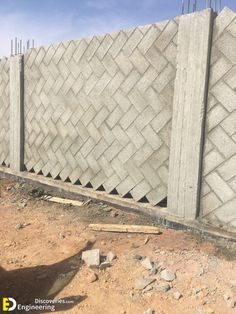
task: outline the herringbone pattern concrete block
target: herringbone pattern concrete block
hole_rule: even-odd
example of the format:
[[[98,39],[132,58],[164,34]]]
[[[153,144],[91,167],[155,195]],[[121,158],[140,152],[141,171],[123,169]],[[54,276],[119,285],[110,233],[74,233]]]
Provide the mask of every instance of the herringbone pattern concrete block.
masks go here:
[[[165,198],[167,194],[168,166],[173,90],[176,69],[175,60],[177,48],[175,43],[178,29],[178,21],[174,20],[91,38],[31,50],[25,54],[25,165],[28,171],[33,170],[46,176],[50,175],[54,178],[60,177],[63,181],[69,180],[73,183],[80,182],[84,187],[91,184],[94,189],[103,188],[109,193],[115,189],[122,197],[130,193],[136,201],[146,197],[153,206]]]
[[[203,217],[212,222],[217,224],[222,223],[236,227],[236,57],[236,14],[228,9],[224,9],[216,19],[213,37],[212,59],[211,66],[208,109],[207,115],[206,134],[206,142],[203,163],[203,183],[201,204]]]
[[[0,150],[0,164],[4,164],[8,166],[9,166],[9,128],[10,110],[10,106],[9,83],[9,59],[5,58],[4,58],[0,60],[0,126],[1,124],[0,133],[0,143],[1,141]]]

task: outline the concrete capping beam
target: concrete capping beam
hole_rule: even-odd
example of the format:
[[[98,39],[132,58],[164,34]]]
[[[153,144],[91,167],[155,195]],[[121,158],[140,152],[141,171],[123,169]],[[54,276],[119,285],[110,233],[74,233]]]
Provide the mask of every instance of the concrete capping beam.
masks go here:
[[[169,178],[168,189],[168,211],[172,214],[183,218],[192,220],[196,218],[198,214],[201,180],[201,170],[205,120],[209,78],[210,56],[213,27],[213,13],[211,8],[203,11],[181,16],[179,22],[178,40],[177,71],[175,85],[173,108],[172,128],[170,154]]]
[[[23,170],[24,163],[23,159],[24,153],[23,149],[24,141],[24,102],[23,98],[24,92],[23,80],[24,82],[23,71],[23,55],[10,56],[10,165],[11,169],[18,171]]]

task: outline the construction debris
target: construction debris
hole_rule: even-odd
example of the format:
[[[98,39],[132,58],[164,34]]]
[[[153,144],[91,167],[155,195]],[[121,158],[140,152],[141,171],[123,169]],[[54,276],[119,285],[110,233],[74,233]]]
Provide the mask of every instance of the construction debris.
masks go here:
[[[98,249],[91,249],[93,250],[89,250],[82,252],[82,259],[89,267],[92,266],[97,266],[97,268],[100,264],[100,250]]]
[[[67,204],[80,207],[83,206],[84,206],[84,202],[79,201],[75,200],[67,199],[56,197],[50,197],[50,196],[46,198],[47,201],[63,204]]]
[[[151,226],[147,226],[131,225],[127,225],[109,224],[90,224],[89,227],[90,228],[95,231],[115,232],[122,233],[137,233],[156,234],[161,234],[159,228]]]
[[[111,251],[107,254],[106,259],[106,261],[110,263],[115,259],[116,259],[116,255],[112,252]]]

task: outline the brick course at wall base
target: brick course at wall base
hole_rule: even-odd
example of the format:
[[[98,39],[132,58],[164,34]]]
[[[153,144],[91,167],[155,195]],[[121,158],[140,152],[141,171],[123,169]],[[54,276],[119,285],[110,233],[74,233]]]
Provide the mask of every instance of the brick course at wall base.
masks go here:
[[[236,130],[235,126],[236,96],[234,78],[236,62],[235,53],[236,49],[235,13],[226,8],[215,18],[210,9],[182,16],[175,19],[100,36],[31,49],[23,56],[15,56],[0,60],[0,164],[10,166],[12,172],[26,171],[78,185],[91,188],[96,196],[96,190],[149,203],[149,212],[155,212],[155,206],[168,197],[168,207],[166,213],[181,220],[206,220],[214,225],[224,224],[233,228],[236,220],[235,198],[236,154]]]

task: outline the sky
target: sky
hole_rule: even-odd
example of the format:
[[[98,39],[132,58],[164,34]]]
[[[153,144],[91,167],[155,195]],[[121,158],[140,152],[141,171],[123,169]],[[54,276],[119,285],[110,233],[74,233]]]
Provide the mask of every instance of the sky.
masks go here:
[[[180,15],[181,11],[181,0],[0,0],[0,57],[10,55],[10,42],[12,38],[17,37],[25,41],[28,39],[35,39],[35,46],[38,46],[85,37],[89,37],[93,35],[101,34],[125,28],[153,23]],[[222,0],[222,5],[230,8],[236,11],[236,0]],[[197,0],[198,5],[198,9],[205,7],[205,0]]]

